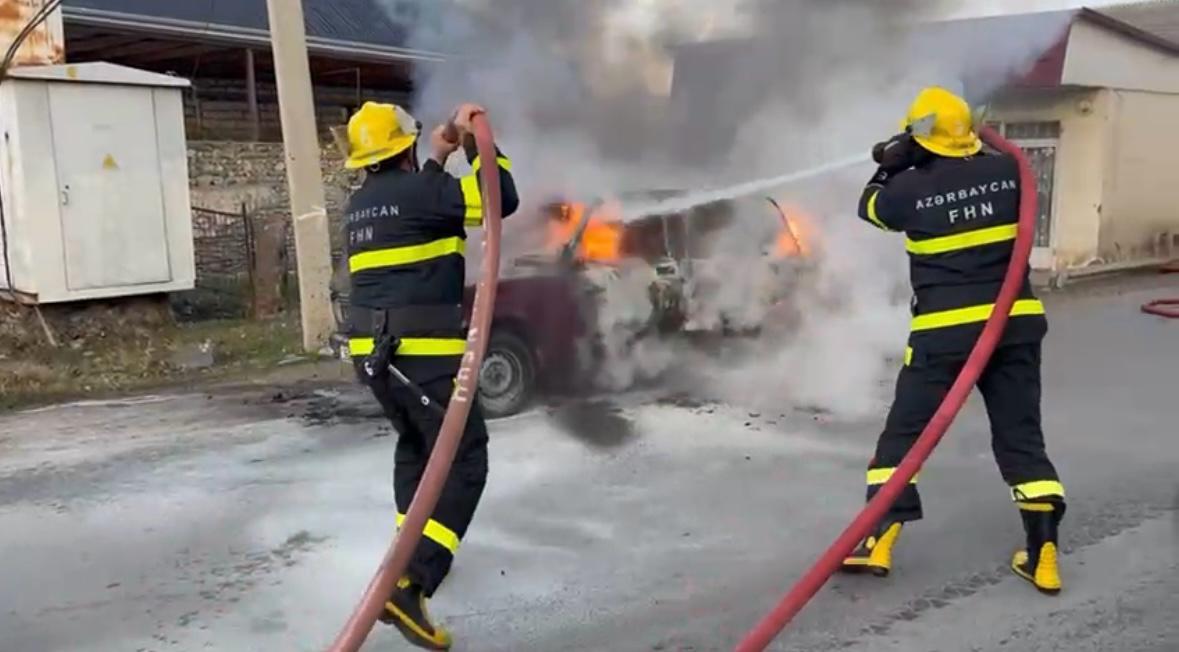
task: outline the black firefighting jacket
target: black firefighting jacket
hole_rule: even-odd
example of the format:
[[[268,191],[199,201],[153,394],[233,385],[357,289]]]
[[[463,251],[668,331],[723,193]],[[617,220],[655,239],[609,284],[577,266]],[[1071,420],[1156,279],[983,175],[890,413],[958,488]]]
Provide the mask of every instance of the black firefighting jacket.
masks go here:
[[[456,372],[466,345],[461,316],[465,282],[466,227],[482,225],[483,211],[478,174],[482,163],[473,147],[466,149],[474,173],[460,179],[448,174],[437,161],[429,160],[418,173],[393,168],[370,174],[348,202],[345,215],[346,243],[351,284],[349,338],[350,354],[358,361],[374,350],[374,337],[385,332],[402,339],[393,362],[409,377],[420,382]],[[504,217],[514,213],[519,204],[509,160],[497,151]]]
[[[1018,164],[1007,154],[987,153],[960,159],[932,156],[915,167],[894,175],[878,173],[864,191],[859,204],[859,216],[882,230],[904,232],[910,261],[910,274],[913,291],[911,330],[905,364],[933,355],[966,354],[971,350],[992,310],[1011,258],[1017,230],[1020,186]],[[1039,341],[1048,329],[1043,305],[1034,295],[1026,274],[1022,288],[999,346]]]

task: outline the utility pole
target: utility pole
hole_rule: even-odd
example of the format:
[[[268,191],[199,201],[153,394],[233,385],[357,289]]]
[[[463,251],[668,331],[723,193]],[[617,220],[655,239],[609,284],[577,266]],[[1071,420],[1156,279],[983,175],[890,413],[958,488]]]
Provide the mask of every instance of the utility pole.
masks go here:
[[[296,250],[303,342],[306,352],[318,351],[325,345],[334,328],[329,292],[331,276],[330,240],[320,162],[320,151],[306,42],[302,0],[267,0],[278,93]]]

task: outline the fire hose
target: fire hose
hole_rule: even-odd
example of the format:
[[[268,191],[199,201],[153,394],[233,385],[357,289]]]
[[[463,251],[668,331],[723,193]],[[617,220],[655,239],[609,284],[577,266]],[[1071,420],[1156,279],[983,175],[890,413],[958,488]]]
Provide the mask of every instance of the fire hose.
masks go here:
[[[502,207],[498,165],[480,165],[482,203],[484,208],[484,249],[480,276],[475,294],[465,350],[452,395],[436,442],[417,490],[405,518],[357,607],[331,647],[329,652],[357,652],[368,636],[398,580],[404,572],[422,536],[425,525],[435,509],[455,456],[477,389],[478,375],[487,347],[499,272]],[[492,128],[484,115],[478,115],[471,121],[480,161],[494,162],[497,158]],[[457,131],[448,124],[448,131],[457,141]]]
[[[1017,234],[1010,262],[993,310],[961,371],[937,410],[895,472],[835,541],[782,599],[745,637],[735,648],[735,652],[759,652],[765,649],[802,609],[836,571],[844,560],[884,516],[933,451],[959,412],[989,361],[1007,324],[1010,311],[1024,284],[1033,242],[1037,208],[1036,178],[1024,153],[992,129],[983,127],[979,134],[988,145],[1015,158],[1018,163],[1020,179],[1020,208]]]
[[[1173,299],[1159,299],[1151,301],[1141,306],[1142,312],[1153,315],[1173,319],[1179,319],[1179,298]],[[1179,273],[1179,260],[1160,267],[1160,273]]]

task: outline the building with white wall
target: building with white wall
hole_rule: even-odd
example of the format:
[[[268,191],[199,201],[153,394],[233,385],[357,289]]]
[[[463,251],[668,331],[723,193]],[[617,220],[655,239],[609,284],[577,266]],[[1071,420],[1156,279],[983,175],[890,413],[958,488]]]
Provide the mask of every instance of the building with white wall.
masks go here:
[[[1010,139],[1026,148],[1040,176],[1041,212],[1032,267],[1060,279],[1089,272],[1152,263],[1179,255],[1179,204],[1174,200],[1175,169],[1179,167],[1179,132],[1173,128],[1179,112],[1179,45],[1153,32],[1118,19],[1118,8],[1100,12],[1084,9],[1073,13],[1066,33],[1032,67],[991,100],[989,119]],[[1179,3],[1153,3],[1156,18],[1167,12],[1179,19]],[[1018,21],[1026,18],[1016,16],[1004,20]]]

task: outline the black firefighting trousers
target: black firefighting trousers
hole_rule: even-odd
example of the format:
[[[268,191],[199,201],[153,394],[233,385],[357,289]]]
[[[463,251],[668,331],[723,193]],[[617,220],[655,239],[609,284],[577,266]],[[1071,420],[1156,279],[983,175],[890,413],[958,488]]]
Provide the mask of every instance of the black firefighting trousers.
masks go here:
[[[432,596],[449,572],[456,551],[473,517],[483,492],[488,472],[488,432],[477,401],[472,406],[451,471],[431,519],[427,522],[423,536],[410,563],[407,573],[411,581],[422,587],[426,596]],[[441,428],[442,415],[422,405],[408,389],[391,376],[369,382],[374,394],[399,435],[395,454],[394,485],[399,525],[408,511]],[[447,405],[454,386],[454,376],[445,376],[420,384],[425,393],[443,406]]]
[[[1019,502],[1063,502],[1064,492],[1057,473],[1046,452],[1040,414],[1041,383],[1040,379],[1041,343],[1010,344],[997,349],[977,384],[985,402],[992,430],[992,448],[1003,479],[1011,486],[1013,499]],[[889,479],[941,403],[966,361],[962,356],[924,358],[904,367],[898,376],[895,398],[868,471],[868,500]],[[922,506],[915,479],[907,487],[886,517],[886,521],[910,521],[922,518]]]

